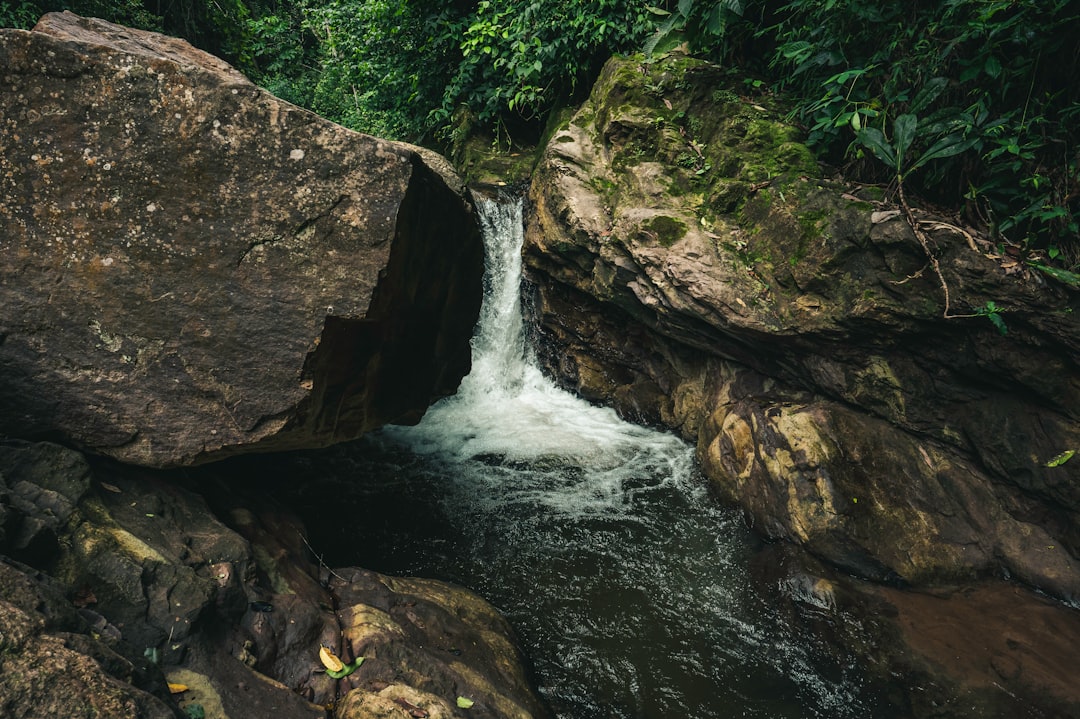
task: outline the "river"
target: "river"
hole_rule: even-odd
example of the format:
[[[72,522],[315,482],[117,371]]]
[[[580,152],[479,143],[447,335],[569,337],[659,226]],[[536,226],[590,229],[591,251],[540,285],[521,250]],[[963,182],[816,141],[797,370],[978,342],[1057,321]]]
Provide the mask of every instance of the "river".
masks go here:
[[[328,563],[362,566],[385,573],[434,577],[470,587],[496,605],[511,620],[533,665],[540,691],[560,719],[707,717],[827,717],[833,719],[889,716],[854,659],[840,660],[780,617],[751,582],[748,565],[760,545],[736,512],[715,504],[696,469],[692,448],[673,435],[632,425],[559,389],[541,375],[526,343],[520,304],[522,221],[521,201],[503,197],[479,201],[486,246],[485,300],[473,343],[473,369],[456,394],[436,404],[417,427],[390,427],[352,446],[334,470],[356,478],[323,513],[323,526],[348,524],[350,541],[329,541]]]

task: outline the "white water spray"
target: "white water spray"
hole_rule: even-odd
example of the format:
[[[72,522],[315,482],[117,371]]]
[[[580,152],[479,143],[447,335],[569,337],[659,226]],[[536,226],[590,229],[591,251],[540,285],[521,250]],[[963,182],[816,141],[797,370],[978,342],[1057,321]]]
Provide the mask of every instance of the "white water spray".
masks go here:
[[[626,502],[625,482],[644,473],[677,481],[687,480],[693,469],[692,449],[676,437],[622,421],[612,409],[596,407],[558,388],[542,375],[526,345],[520,301],[523,229],[521,200],[480,198],[478,203],[486,244],[485,298],[472,343],[473,367],[456,394],[433,406],[418,427],[392,431],[396,438],[406,441],[417,452],[451,455],[458,460],[485,459],[489,465],[514,464],[513,472],[520,472],[523,461],[554,476],[545,488],[532,487],[531,499],[569,511],[589,511]]]

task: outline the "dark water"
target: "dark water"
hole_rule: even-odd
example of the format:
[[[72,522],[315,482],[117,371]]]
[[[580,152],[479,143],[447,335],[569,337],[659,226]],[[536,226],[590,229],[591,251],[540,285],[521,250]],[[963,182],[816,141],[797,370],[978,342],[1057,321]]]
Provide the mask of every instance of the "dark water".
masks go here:
[[[487,297],[474,345],[474,370],[457,395],[435,406],[418,428],[391,428],[354,446],[312,460],[293,502],[321,509],[317,521],[307,520],[312,537],[331,565],[360,565],[386,573],[440,578],[467,586],[494,603],[513,623],[534,667],[541,692],[562,719],[702,717],[888,717],[854,660],[838,659],[775,612],[750,579],[748,567],[759,545],[737,515],[713,502],[695,468],[692,449],[673,436],[621,422],[611,411],[593,407],[551,386],[535,368],[523,343],[519,305],[520,206],[506,202],[486,205],[489,268]]]

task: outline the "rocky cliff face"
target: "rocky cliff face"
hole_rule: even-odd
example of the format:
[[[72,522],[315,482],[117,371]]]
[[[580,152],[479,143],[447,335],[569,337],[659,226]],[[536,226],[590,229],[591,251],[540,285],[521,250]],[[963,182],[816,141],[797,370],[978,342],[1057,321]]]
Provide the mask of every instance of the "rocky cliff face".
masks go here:
[[[1071,666],[1080,629],[1080,466],[1065,453],[1080,448],[1080,295],[948,219],[915,212],[943,274],[937,278],[926,252],[897,207],[883,200],[881,190],[826,180],[768,98],[743,98],[727,89],[721,69],[675,55],[656,60],[616,59],[608,63],[588,102],[551,137],[532,179],[525,251],[527,290],[541,360],[556,379],[593,401],[614,406],[629,419],[672,427],[696,444],[701,465],[722,499],[740,506],[757,531],[780,542],[761,559],[769,586],[788,587],[774,598],[777,612],[794,599],[815,609],[808,629],[847,647],[883,673],[909,680],[908,702],[915,716],[1072,716],[1080,698],[1050,655]],[[999,577],[1010,577],[1066,602],[1054,604]],[[993,302],[1008,333],[1002,335],[987,316]]]
[[[57,438],[128,462],[158,467],[196,463],[238,452],[328,445],[390,422],[416,421],[434,398],[451,392],[469,367],[469,340],[481,297],[482,250],[477,226],[459,183],[432,154],[346,130],[266,94],[224,63],[177,40],[65,14],[46,15],[33,32],[0,30],[0,238],[4,256],[0,281],[0,434]]]
[[[546,364],[554,375],[592,400],[613,404],[627,416],[676,428],[697,443],[699,458],[723,497],[742,506],[761,533],[800,544],[828,562],[868,579],[925,587],[1003,573],[1071,602],[1080,600],[1080,464],[1053,459],[1080,446],[1077,293],[939,217],[921,217],[949,290],[949,307],[925,252],[896,207],[879,200],[881,192],[823,181],[797,136],[765,99],[744,99],[726,90],[721,70],[674,55],[652,63],[632,59],[609,62],[588,103],[552,137],[533,179],[526,252],[533,308]],[[1008,333],[1002,336],[984,314],[988,301],[999,307]]]

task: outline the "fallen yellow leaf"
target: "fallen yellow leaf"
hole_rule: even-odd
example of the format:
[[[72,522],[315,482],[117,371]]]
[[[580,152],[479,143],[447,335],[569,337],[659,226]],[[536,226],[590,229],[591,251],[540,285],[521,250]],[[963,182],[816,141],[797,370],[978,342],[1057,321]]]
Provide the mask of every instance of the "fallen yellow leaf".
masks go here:
[[[322,663],[327,670],[338,672],[342,671],[345,668],[343,662],[326,647],[320,647],[319,657]]]
[[[185,684],[173,683],[168,683],[168,688],[171,694],[177,694],[182,693],[188,691],[189,687]]]

